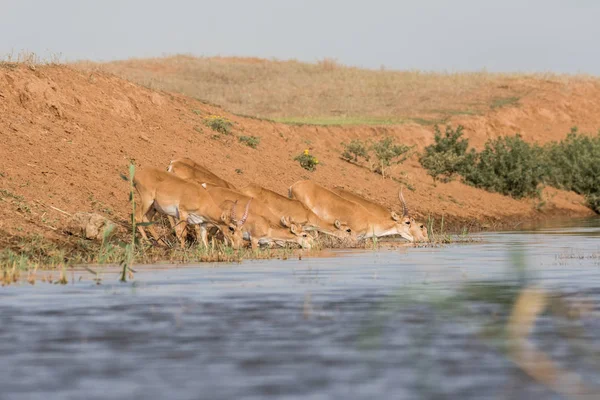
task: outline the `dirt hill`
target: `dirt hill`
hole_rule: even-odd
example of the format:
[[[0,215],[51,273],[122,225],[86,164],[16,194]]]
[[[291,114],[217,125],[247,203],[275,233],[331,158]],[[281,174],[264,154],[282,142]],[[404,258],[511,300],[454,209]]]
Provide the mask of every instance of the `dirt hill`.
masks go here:
[[[489,137],[520,132],[532,140],[544,141],[562,138],[574,124],[582,130],[595,132],[600,127],[596,116],[600,110],[600,81],[597,77],[544,74],[505,74],[482,72],[456,73],[435,73],[416,71],[370,70],[344,66],[326,59],[314,64],[253,58],[213,57],[196,57],[177,55],[163,58],[126,60],[107,63],[77,63],[78,68],[106,71],[150,88],[181,93],[222,107],[234,113],[285,122],[311,123],[321,125],[384,125],[415,124],[427,127],[448,122],[464,123],[471,131],[471,142],[478,147]],[[430,138],[431,129],[418,130]]]
[[[15,238],[37,233],[59,240],[64,237],[61,232],[67,213],[95,210],[113,219],[125,221],[129,212],[126,183],[120,177],[132,159],[139,166],[153,166],[165,168],[171,159],[187,156],[211,167],[214,172],[241,187],[248,182],[255,182],[283,194],[291,184],[300,179],[311,179],[328,187],[342,185],[390,207],[398,208],[397,195],[399,184],[341,160],[341,142],[356,138],[367,139],[389,135],[404,143],[415,144],[420,148],[432,141],[432,127],[410,122],[399,125],[362,126],[332,126],[292,125],[233,115],[219,108],[179,94],[155,91],[101,71],[76,69],[68,66],[31,66],[3,63],[0,68],[0,247]],[[435,185],[414,158],[391,170],[393,176],[403,179],[415,189],[406,193],[410,208],[423,218],[430,215],[438,219],[443,215],[457,227],[487,225],[495,227],[506,221],[516,222],[556,215],[586,216],[592,214],[579,195],[551,189],[544,190],[544,205],[538,200],[516,200],[470,187],[457,182]],[[567,81],[560,78],[540,84],[537,91],[519,100],[519,107],[506,106],[493,109],[482,115],[457,115],[448,120],[466,125],[467,135],[475,145],[480,145],[488,137],[520,131],[527,140],[547,140],[562,138],[572,125],[577,125],[583,130],[595,130],[600,109],[600,85],[593,79]],[[208,115],[222,115],[234,122],[233,135],[216,136],[203,122]],[[301,168],[292,158],[307,148],[321,160],[317,170],[311,173]],[[249,148],[238,140],[239,135],[253,135],[262,139],[257,149]]]

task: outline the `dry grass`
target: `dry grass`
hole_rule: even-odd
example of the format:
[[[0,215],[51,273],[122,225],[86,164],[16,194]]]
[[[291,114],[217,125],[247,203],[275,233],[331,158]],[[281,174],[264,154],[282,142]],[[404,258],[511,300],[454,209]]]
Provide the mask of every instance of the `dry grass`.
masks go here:
[[[101,64],[86,62],[75,63],[77,67],[85,69],[100,69],[154,89],[179,92],[204,101],[222,106],[229,111],[239,114],[272,119],[288,123],[339,124],[397,124],[410,120],[424,124],[439,123],[454,115],[476,115],[504,106],[517,106],[520,98],[535,90],[543,80],[561,81],[565,77],[548,74],[525,75],[517,74],[494,74],[486,72],[458,73],[435,73],[412,71],[369,70],[344,66],[327,59],[314,64],[291,61],[268,60],[252,58],[198,57],[176,55],[171,57],[148,59],[134,59]]]
[[[9,68],[13,68],[20,64],[24,64],[33,67],[40,65],[56,65],[62,63],[62,53],[57,53],[51,52],[42,56],[33,52],[23,50],[18,52],[13,51],[0,56],[0,67]]]

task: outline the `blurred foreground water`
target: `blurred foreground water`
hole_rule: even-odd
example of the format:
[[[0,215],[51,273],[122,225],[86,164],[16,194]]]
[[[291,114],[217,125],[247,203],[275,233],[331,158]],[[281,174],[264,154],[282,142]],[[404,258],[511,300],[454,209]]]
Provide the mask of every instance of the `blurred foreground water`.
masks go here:
[[[600,398],[600,220],[594,219],[507,232],[476,235],[481,242],[434,248],[405,248],[375,251],[337,251],[328,257],[244,262],[240,264],[210,264],[193,267],[138,267],[134,282],[118,283],[118,273],[105,274],[101,286],[84,279],[64,286],[39,283],[32,287],[26,283],[0,288],[0,399],[233,399],[292,398],[509,399]]]

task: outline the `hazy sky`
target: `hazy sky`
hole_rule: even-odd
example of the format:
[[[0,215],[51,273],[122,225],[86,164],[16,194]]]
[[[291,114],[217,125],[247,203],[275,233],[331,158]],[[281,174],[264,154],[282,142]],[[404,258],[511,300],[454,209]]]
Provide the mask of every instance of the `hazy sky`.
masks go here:
[[[487,69],[491,71],[542,71],[600,73],[600,0],[401,0],[397,1],[309,0],[162,0],[0,0],[0,55],[27,49],[43,56],[51,53],[62,53],[64,59],[71,61],[78,59],[108,60],[180,53],[199,55],[235,55],[285,59],[292,58],[312,62],[325,57],[335,58],[342,63],[374,68],[439,70],[455,71]]]

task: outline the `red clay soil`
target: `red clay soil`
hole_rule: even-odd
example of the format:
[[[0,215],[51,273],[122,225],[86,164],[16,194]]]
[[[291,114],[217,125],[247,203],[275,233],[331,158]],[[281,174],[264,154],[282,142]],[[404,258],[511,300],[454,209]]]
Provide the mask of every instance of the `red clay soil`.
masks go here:
[[[293,126],[232,115],[218,108],[181,95],[153,91],[108,74],[83,72],[64,66],[43,66],[5,65],[0,68],[0,248],[16,238],[38,232],[50,239],[61,240],[66,217],[62,212],[97,211],[116,221],[126,221],[130,209],[127,199],[128,183],[119,178],[133,159],[138,167],[153,166],[165,169],[172,159],[187,156],[211,168],[215,173],[239,186],[254,182],[283,194],[296,180],[311,179],[327,187],[341,185],[389,207],[400,208],[396,197],[400,184],[340,159],[341,142],[356,138],[365,139],[391,135],[401,142],[422,147],[432,142],[432,128],[419,125],[338,127]],[[557,216],[588,216],[593,214],[584,204],[584,199],[576,194],[552,189],[544,190],[545,204],[540,208],[540,200],[517,200],[470,187],[459,182],[434,184],[415,158],[391,169],[392,175],[404,180],[416,189],[405,193],[410,209],[424,220],[429,213],[438,220],[443,214],[454,227],[462,226],[497,228],[520,222]],[[480,146],[488,137],[521,132],[526,140],[546,141],[560,139],[576,124],[583,130],[596,130],[595,122],[600,112],[600,87],[582,84],[567,91],[554,91],[550,84],[536,95],[522,99],[518,108],[504,107],[484,116],[456,117],[452,122],[465,124],[467,136],[475,146]],[[234,121],[234,135],[213,138],[214,132],[204,125],[204,118],[214,113]],[[305,171],[292,158],[307,148],[320,160],[316,172]],[[238,135],[260,136],[261,142],[257,149],[250,148],[237,140]]]

